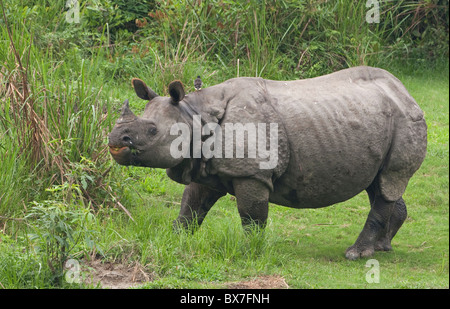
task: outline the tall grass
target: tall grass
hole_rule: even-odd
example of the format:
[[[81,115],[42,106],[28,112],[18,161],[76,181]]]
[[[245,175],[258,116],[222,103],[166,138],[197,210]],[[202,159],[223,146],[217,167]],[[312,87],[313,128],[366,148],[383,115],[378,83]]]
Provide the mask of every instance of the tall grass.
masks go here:
[[[174,66],[180,62],[179,51],[184,51],[183,63],[200,60],[202,64],[212,62],[219,65],[221,73],[220,77],[229,78],[237,75],[236,67],[239,60],[241,76],[259,76],[275,79],[291,79],[315,76],[356,65],[377,65],[391,61],[397,57],[415,57],[432,56],[436,51],[435,44],[442,53],[449,53],[441,42],[448,40],[448,23],[445,18],[449,6],[435,1],[379,1],[380,23],[367,23],[366,16],[371,8],[366,7],[367,1],[248,1],[244,2],[204,0],[197,1],[195,5],[179,1],[174,1],[159,4],[140,25],[139,34],[146,38],[144,43],[157,64],[163,53],[165,65]],[[178,71],[181,78],[185,78],[182,64]],[[212,74],[207,64],[205,72]],[[194,75],[185,77],[190,81]],[[172,56],[166,57],[171,52]]]
[[[25,204],[27,194],[36,195],[51,185],[77,181],[71,172],[74,163],[79,162],[82,157],[88,158],[100,166],[108,163],[109,159],[106,149],[105,138],[112,125],[112,115],[108,99],[102,92],[102,85],[95,81],[99,70],[99,59],[104,58],[103,49],[98,47],[90,59],[82,60],[74,70],[74,65],[53,56],[52,49],[41,49],[35,45],[33,34],[24,22],[2,27],[0,34],[1,41],[9,43],[0,45],[0,58],[4,60],[0,74],[1,95],[0,118],[0,134],[2,138],[0,153],[2,160],[2,178],[0,191],[3,195],[0,204],[0,213],[13,213],[24,204],[18,202],[20,195]],[[7,21],[6,14],[3,14],[4,20]],[[103,171],[107,168],[97,168]],[[12,205],[9,201],[16,201]]]

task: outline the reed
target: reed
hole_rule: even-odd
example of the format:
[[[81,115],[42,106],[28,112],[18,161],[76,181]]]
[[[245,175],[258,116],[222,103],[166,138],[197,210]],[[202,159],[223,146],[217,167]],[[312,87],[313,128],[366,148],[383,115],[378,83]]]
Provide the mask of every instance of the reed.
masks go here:
[[[0,73],[1,96],[0,101],[0,135],[2,139],[0,150],[2,161],[2,179],[0,192],[4,192],[0,204],[0,212],[10,213],[22,208],[23,203],[27,203],[26,196],[40,194],[45,188],[68,181],[78,181],[71,178],[73,163],[79,162],[82,157],[90,158],[101,166],[110,161],[107,155],[105,139],[113,121],[107,96],[102,93],[102,85],[95,82],[100,62],[105,57],[103,48],[97,48],[91,59],[81,61],[76,71],[72,71],[73,65],[56,58],[50,49],[42,49],[36,46],[32,33],[24,23],[9,24],[2,2],[2,11],[6,26],[0,32],[1,40],[8,43],[0,46],[0,58],[4,60]],[[8,200],[23,201],[12,207]]]

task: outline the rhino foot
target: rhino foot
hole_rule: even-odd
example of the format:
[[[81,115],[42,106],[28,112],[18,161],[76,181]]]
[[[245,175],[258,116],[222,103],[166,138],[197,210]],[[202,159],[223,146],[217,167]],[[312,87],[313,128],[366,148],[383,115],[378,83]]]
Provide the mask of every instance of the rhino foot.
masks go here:
[[[373,247],[367,246],[369,247],[362,247],[362,248],[355,245],[352,246],[347,249],[345,255],[347,259],[351,260],[355,260],[359,258],[369,257],[373,255],[376,251],[393,251],[389,237],[384,239],[378,240]]]
[[[347,259],[351,260],[355,260],[359,258],[369,257],[373,255],[375,251],[376,250],[372,247],[360,247],[353,245],[347,249],[345,254]]]
[[[391,241],[389,237],[385,237],[385,238],[378,240],[375,244],[375,250],[378,251],[390,251],[392,250]]]

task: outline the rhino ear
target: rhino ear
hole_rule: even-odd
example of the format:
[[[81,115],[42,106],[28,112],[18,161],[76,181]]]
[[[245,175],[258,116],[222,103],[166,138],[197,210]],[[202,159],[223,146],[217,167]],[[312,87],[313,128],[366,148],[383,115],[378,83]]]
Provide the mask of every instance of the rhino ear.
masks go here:
[[[171,82],[168,87],[169,93],[172,99],[172,104],[176,105],[179,102],[184,99],[185,93],[184,88],[181,82],[181,81],[176,80],[176,81]]]
[[[133,78],[132,81],[132,85],[138,97],[145,100],[149,100],[149,101],[158,96],[156,93],[141,80],[137,78]]]

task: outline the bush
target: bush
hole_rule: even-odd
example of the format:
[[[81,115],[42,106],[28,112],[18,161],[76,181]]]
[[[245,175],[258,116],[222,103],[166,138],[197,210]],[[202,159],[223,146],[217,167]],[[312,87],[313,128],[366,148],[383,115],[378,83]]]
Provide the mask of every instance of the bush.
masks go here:
[[[77,185],[72,185],[65,184],[48,189],[52,193],[53,199],[40,202],[33,201],[31,209],[25,218],[28,222],[33,232],[28,235],[35,254],[41,258],[43,263],[48,266],[51,271],[55,284],[62,284],[64,265],[66,261],[74,256],[76,249],[80,250],[80,245],[83,244],[82,251],[91,252],[94,248],[94,231],[89,229],[95,219],[90,210],[89,205],[84,205],[82,193],[80,189]],[[71,200],[67,201],[67,191],[71,192]]]

